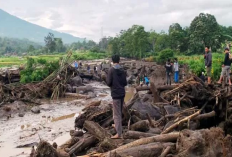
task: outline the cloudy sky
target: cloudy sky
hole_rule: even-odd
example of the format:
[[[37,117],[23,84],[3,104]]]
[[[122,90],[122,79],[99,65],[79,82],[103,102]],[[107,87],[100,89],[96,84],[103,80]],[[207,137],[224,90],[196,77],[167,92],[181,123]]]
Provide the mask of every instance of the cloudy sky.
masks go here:
[[[120,30],[129,28],[134,24],[142,25],[145,26],[146,30],[154,29],[158,32],[162,30],[167,31],[169,26],[173,23],[179,23],[183,26],[188,26],[195,16],[202,12],[205,13],[209,13],[215,15],[219,24],[227,26],[232,25],[232,0],[0,0],[0,8],[14,15],[32,23],[59,31],[69,33],[75,36],[91,39],[98,41],[101,37],[101,29],[103,26],[103,36],[115,36]]]

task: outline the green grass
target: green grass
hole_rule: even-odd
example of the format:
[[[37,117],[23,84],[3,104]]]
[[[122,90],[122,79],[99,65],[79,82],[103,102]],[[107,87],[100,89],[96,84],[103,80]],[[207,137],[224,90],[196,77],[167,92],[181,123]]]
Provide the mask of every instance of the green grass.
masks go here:
[[[0,60],[0,67],[5,67],[18,66],[26,64],[27,58],[28,57],[35,59],[44,59],[49,62],[52,61],[56,61],[60,59],[62,57],[66,55],[66,53],[62,54],[57,54],[51,55],[53,54],[47,55],[30,56],[18,57],[1,57]],[[90,60],[99,59],[103,59],[108,57],[108,54],[104,53],[96,53],[88,51],[86,52],[76,52],[78,51],[72,53],[74,54],[72,55],[73,59],[78,60]]]

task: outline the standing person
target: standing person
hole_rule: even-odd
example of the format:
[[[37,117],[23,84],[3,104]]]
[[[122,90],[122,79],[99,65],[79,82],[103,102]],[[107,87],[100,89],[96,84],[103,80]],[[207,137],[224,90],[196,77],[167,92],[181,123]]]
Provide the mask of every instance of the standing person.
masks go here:
[[[120,58],[118,55],[114,55],[112,56],[113,66],[109,69],[108,74],[107,81],[106,81],[108,86],[111,88],[111,94],[113,101],[113,116],[115,128],[117,133],[116,135],[111,137],[111,138],[115,139],[116,138],[122,138],[122,112],[125,94],[125,86],[127,85],[126,74],[123,69],[119,64]]]
[[[87,65],[87,70],[89,74],[90,72],[90,65]]]
[[[170,62],[170,59],[167,60],[169,61],[167,61],[165,66],[166,70],[167,86],[168,84],[171,85],[171,76],[172,70],[172,66]]]
[[[211,82],[211,76],[212,62],[212,54],[210,50],[209,51],[209,46],[206,46],[205,49],[205,66],[207,74],[208,80],[208,84],[212,83]]]
[[[175,83],[178,83],[179,81],[179,64],[177,60],[177,58],[175,58],[174,63],[174,73],[175,71],[174,75],[174,79]]]
[[[225,48],[225,56],[224,61],[222,66],[222,70],[220,78],[218,82],[219,83],[221,84],[222,82],[223,76],[226,75],[228,80],[229,80],[229,85],[231,85],[230,72],[231,63],[229,51],[229,48]]]
[[[79,63],[80,67],[81,69],[82,67],[82,62]]]
[[[77,71],[78,67],[78,62],[76,61],[75,60],[74,65],[74,66]]]

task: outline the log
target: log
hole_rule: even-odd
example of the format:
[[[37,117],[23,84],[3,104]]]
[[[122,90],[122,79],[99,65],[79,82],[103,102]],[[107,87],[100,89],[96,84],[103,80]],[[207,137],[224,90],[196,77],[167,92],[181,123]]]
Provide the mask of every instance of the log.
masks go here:
[[[186,122],[192,119],[200,114],[200,111],[198,111],[193,114],[187,117],[185,117],[185,118],[178,121],[163,131],[162,134],[165,134],[171,131],[177,127],[180,126],[178,125],[184,122]]]
[[[59,149],[63,149],[71,147],[76,143],[80,140],[79,139],[75,137],[73,138],[72,138],[67,141],[63,144],[59,146]]]
[[[102,141],[106,138],[110,138],[111,136],[106,130],[102,128],[99,124],[92,121],[88,121],[86,120],[84,124],[84,128],[88,130],[88,134],[89,133],[95,137],[99,140]]]
[[[161,157],[166,157],[169,152],[170,152],[171,148],[171,146],[167,146],[160,156]]]
[[[86,149],[87,147],[91,147],[92,146],[98,141],[94,136],[89,136],[91,137],[84,138],[82,139],[70,148],[69,152],[68,150],[69,155],[72,155],[74,153],[79,153]]]
[[[119,147],[111,151],[106,153],[106,155],[108,155],[112,153],[113,152],[117,152],[122,150],[126,150],[126,149],[138,146],[147,144],[155,142],[175,142],[179,136],[179,133],[178,132],[174,132],[172,133],[166,134],[154,136],[140,139],[137,140],[132,142]]]
[[[144,120],[142,120],[137,122],[133,124],[132,124],[130,128],[132,129],[130,130],[136,131],[140,131],[145,132],[149,130],[149,126],[148,121]]]
[[[101,100],[99,101],[94,101],[89,104],[84,108],[83,107],[82,111],[86,111],[88,108],[98,106],[101,104]]]
[[[78,94],[74,93],[65,93],[64,95],[67,97],[74,97],[78,99],[86,99],[87,97],[87,95]]]
[[[127,131],[124,135],[123,137],[126,139],[138,139],[142,138],[147,137],[155,136],[155,134],[149,133],[140,132],[136,131]]]
[[[157,143],[152,143],[144,145],[142,145],[130,148],[124,150],[114,151],[113,153],[113,151],[106,157],[119,157],[117,156],[126,157],[144,157],[155,157],[159,156],[162,152],[163,148],[166,147],[171,146],[169,147],[174,147],[174,144],[172,143],[161,143],[155,142]]]
[[[70,136],[79,137],[83,136],[85,134],[81,131],[70,130]]]
[[[208,100],[202,107],[201,109],[193,114],[182,119],[178,121],[163,131],[162,134],[168,133],[169,132],[176,128],[180,124],[184,122],[189,121],[194,118],[198,116],[208,103]]]
[[[161,92],[162,91],[168,90],[172,90],[176,88],[177,86],[178,85],[173,85],[169,86],[165,85],[163,86],[159,86],[158,85],[157,90]],[[137,93],[139,91],[144,91],[149,90],[152,88],[149,86],[140,86],[136,87],[136,89]]]
[[[155,126],[149,114],[147,112],[146,114],[147,118],[149,122],[150,127],[154,128]]]
[[[113,140],[112,138],[111,140],[111,135],[97,123],[96,123],[92,121],[88,121],[86,120],[84,124],[84,128],[88,130],[88,134],[89,133],[91,134],[101,142],[100,145],[101,149],[105,150],[104,151],[108,149],[109,150],[116,148],[116,146]]]
[[[154,83],[154,81],[153,83],[151,79],[150,88],[151,92],[152,90],[153,98],[154,98],[153,103],[161,102],[160,101],[161,99],[158,92],[156,87]]]
[[[197,117],[193,118],[193,120],[198,120],[210,118],[215,116],[216,115],[215,111],[214,111],[207,113],[198,115]]]

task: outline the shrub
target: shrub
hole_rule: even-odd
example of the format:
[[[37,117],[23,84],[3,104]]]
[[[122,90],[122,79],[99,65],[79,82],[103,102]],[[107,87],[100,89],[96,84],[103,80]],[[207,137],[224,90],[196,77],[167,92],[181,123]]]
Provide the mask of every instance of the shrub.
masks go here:
[[[167,59],[172,59],[174,57],[174,53],[173,50],[169,49],[164,49],[166,50],[161,50],[163,51],[159,52],[159,54],[156,60],[158,63],[165,63],[166,60],[167,62]]]

